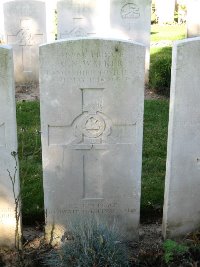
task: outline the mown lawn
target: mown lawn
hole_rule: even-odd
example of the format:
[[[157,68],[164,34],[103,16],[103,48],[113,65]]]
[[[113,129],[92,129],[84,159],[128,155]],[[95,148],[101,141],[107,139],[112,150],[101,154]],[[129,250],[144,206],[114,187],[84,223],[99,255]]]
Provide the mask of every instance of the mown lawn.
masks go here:
[[[18,131],[19,149],[20,171],[22,197],[23,211],[23,218],[25,223],[32,223],[38,220],[43,220],[43,198],[42,175],[41,150],[40,133],[39,108],[39,102],[36,101],[32,102],[21,102],[17,103],[17,115]],[[146,100],[145,103],[144,126],[144,138],[143,161],[142,188],[142,193],[141,212],[144,216],[148,213],[153,213],[157,209],[161,210],[163,202],[164,183],[165,173],[166,148],[168,115],[168,100]]]
[[[153,24],[151,27],[151,42],[157,42],[163,40],[169,40],[171,41],[178,40],[186,38],[186,25],[184,24],[178,25],[180,24],[170,25],[163,25]]]
[[[22,196],[22,207],[23,219],[28,223],[34,222],[36,220],[43,220],[43,196],[42,173],[41,145],[40,134],[40,119],[39,102],[35,101],[33,102],[21,102],[17,103],[17,113],[18,135],[18,148],[20,167],[21,190]]]
[[[162,212],[162,208],[164,196],[165,167],[166,161],[167,139],[168,124],[168,120],[169,100],[145,100],[144,125],[143,150],[142,185],[141,213],[143,218],[149,214],[156,213],[160,215]]]

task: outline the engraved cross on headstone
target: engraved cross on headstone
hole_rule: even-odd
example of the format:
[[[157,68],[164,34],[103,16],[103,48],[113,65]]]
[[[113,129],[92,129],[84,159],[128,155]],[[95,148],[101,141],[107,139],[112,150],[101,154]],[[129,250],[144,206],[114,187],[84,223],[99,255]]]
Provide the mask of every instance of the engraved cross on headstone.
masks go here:
[[[32,65],[31,61],[32,55],[32,47],[38,44],[42,43],[43,38],[43,34],[41,33],[37,33],[33,34],[31,29],[32,25],[32,20],[30,19],[22,19],[20,23],[20,30],[15,34],[11,35],[7,35],[7,43],[12,45],[16,45],[22,48],[22,61],[23,71],[26,72],[32,72]]]
[[[76,37],[85,37],[93,35],[95,35],[95,32],[91,32],[88,28],[87,24],[89,19],[85,17],[87,17],[87,13],[86,11],[87,7],[85,1],[81,0],[77,1],[74,1],[72,4],[73,16],[71,19],[73,20],[72,25],[72,29],[70,30],[66,30],[65,32],[61,33],[61,38]],[[88,23],[91,24],[91,21]]]
[[[131,144],[135,141],[129,139],[130,131],[134,134],[134,130],[136,123],[117,122],[113,122],[107,115],[103,113],[103,94],[104,88],[82,88],[81,90],[82,98],[82,114],[75,118],[71,124],[66,126],[58,126],[48,125],[48,142],[49,146],[62,146],[67,149],[71,149],[79,151],[82,151],[82,155],[83,191],[83,199],[98,199],[103,198],[102,185],[103,177],[102,160],[103,154],[110,146]],[[127,129],[129,133],[127,134]]]

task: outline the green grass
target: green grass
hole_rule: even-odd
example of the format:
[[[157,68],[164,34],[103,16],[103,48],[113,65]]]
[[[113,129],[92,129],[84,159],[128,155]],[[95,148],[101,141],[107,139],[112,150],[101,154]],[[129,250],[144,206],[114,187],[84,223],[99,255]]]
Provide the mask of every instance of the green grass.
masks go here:
[[[144,214],[153,212],[158,210],[162,210],[164,194],[165,168],[166,160],[167,138],[168,119],[169,101],[165,100],[145,100],[144,125],[143,150],[143,158],[142,181],[142,191],[141,210]]]
[[[25,222],[32,222],[43,219],[43,198],[42,175],[41,150],[40,135],[39,102],[35,101],[33,102],[21,102],[17,104],[17,112],[18,134],[19,149],[20,171],[23,211],[23,218]],[[153,212],[157,206],[161,207],[163,203],[164,182],[165,172],[166,149],[168,114],[168,100],[146,100],[145,103],[144,126],[144,138],[143,161],[142,190],[142,213]]]
[[[156,93],[169,96],[170,91],[171,69],[172,47],[167,47],[161,46],[163,47],[151,47],[150,52],[151,57],[150,58],[149,87],[156,92]],[[153,24],[151,30],[151,41],[156,42],[164,40],[175,41],[173,40],[178,40],[186,38],[186,24],[177,25],[179,24],[169,25],[163,25]]]
[[[171,41],[178,40],[186,38],[186,26],[185,24],[177,25],[179,24],[169,25],[163,25],[153,24],[151,27],[151,42],[156,42],[164,40],[169,40]]]
[[[40,121],[39,102],[21,102],[17,104],[17,113],[18,135],[18,142],[19,144],[18,149],[20,165],[21,193],[22,191],[22,207],[23,219],[28,222],[31,222],[33,217],[36,220],[43,218],[43,194],[42,175],[41,152],[40,129]]]
[[[149,75],[149,86],[158,93],[161,94],[170,96],[169,95],[170,90],[171,72],[172,50],[172,48],[170,47],[154,47],[152,48],[151,49],[150,68]]]

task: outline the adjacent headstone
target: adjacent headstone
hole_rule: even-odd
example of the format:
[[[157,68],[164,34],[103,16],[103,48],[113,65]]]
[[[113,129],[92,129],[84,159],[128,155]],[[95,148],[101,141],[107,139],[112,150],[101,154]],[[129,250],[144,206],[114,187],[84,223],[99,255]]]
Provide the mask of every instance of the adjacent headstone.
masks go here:
[[[45,3],[40,1],[13,1],[4,3],[4,10],[5,32],[5,37],[7,44],[12,45],[14,53],[14,61],[15,79],[17,83],[39,82],[38,81],[39,50],[38,46],[46,41],[46,32]]]
[[[200,92],[199,88],[200,80],[200,37],[177,42],[174,46],[173,54],[172,73],[171,92],[170,111],[168,137],[167,161],[164,208],[163,229],[164,237],[173,237],[185,234],[195,229],[199,228],[200,222],[200,162],[200,140],[199,136],[200,130]]]
[[[150,58],[150,40],[151,18],[151,0],[111,0],[110,13],[110,18],[111,30],[110,34],[112,37],[130,40],[140,43],[146,46],[146,82],[148,79],[148,74]]]
[[[20,223],[20,208],[18,200],[19,200],[19,183],[18,170],[17,155],[15,154],[17,151],[16,116],[15,98],[14,89],[14,80],[12,50],[6,47],[0,46],[0,247],[5,246],[13,247],[13,246],[17,245],[21,235],[20,232],[21,228]]]
[[[176,0],[156,0],[156,13],[158,18],[158,22],[159,24],[172,23],[174,22],[174,18],[175,6]]]
[[[58,1],[57,5],[58,25],[58,39],[61,39],[73,37],[78,37],[103,36],[105,37],[109,35],[109,8],[110,4],[108,0],[65,0],[61,1]]]
[[[57,6],[57,1],[55,0],[50,0],[52,1],[46,0],[45,0],[46,6],[46,24],[47,38],[47,42],[52,42],[56,40],[57,32],[57,10],[56,12]]]
[[[4,40],[3,36],[4,28],[3,27],[4,23],[3,14],[3,5],[4,4],[0,3],[0,44],[4,43],[3,42],[3,38]]]
[[[187,3],[187,37],[195,37],[200,36],[200,18],[199,14],[200,6],[200,1],[198,0],[188,0]]]
[[[142,151],[144,80],[145,47],[131,42],[97,39],[85,39],[81,38],[49,44],[40,47],[41,116],[44,186],[44,192],[46,216],[46,230],[47,238],[54,241],[59,240],[67,229],[67,219],[76,215],[95,215],[108,221],[117,223],[126,238],[133,239],[137,238],[140,208],[140,194]]]

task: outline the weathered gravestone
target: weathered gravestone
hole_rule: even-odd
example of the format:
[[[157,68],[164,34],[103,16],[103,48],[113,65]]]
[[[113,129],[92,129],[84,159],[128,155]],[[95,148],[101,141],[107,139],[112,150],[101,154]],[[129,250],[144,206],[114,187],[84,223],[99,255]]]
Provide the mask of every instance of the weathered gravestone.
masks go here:
[[[200,223],[200,150],[200,140],[199,136],[200,132],[200,92],[199,88],[200,80],[200,38],[196,38],[188,40],[180,41],[175,44],[173,54],[172,73],[171,92],[170,115],[169,122],[166,178],[164,211],[163,226],[163,233],[165,237],[172,237],[185,234],[199,227]]]
[[[191,0],[187,1],[187,37],[195,37],[200,36],[200,18],[199,14],[200,6],[200,1],[198,0]]]
[[[58,39],[61,39],[73,37],[79,37],[102,36],[108,36],[109,32],[109,6],[110,4],[108,0],[64,0],[62,1],[58,1],[57,5],[58,23]]]
[[[111,222],[115,220],[124,235],[130,239],[136,239],[139,220],[142,149],[144,80],[144,66],[145,48],[135,43],[96,39],[76,39],[74,40],[62,41],[42,46],[40,51],[41,63],[40,70],[42,146],[43,150],[44,191],[46,215],[46,232],[49,239],[52,233],[55,240],[61,238],[67,226],[67,219],[76,215],[97,215],[101,218]]]
[[[151,0],[111,0],[110,13],[110,19],[111,31],[110,35],[114,37],[123,39],[130,40],[140,43],[146,46],[146,78],[148,81],[148,75],[150,56],[150,40],[151,18]]]
[[[13,1],[4,3],[4,10],[5,32],[5,39],[8,44],[12,45],[14,53],[14,62],[15,78],[16,82],[22,84],[30,82],[38,82],[39,54],[39,50],[38,45],[44,43],[46,40],[46,28],[45,7],[45,3],[40,1]]]
[[[0,246],[13,246],[17,245],[17,239],[20,238],[20,218],[17,216],[20,215],[20,209],[18,201],[19,192],[19,188],[18,167],[16,164],[17,160],[15,153],[12,155],[10,154],[17,151],[16,119],[15,103],[14,84],[13,65],[12,50],[2,46],[0,46],[0,116]]]

